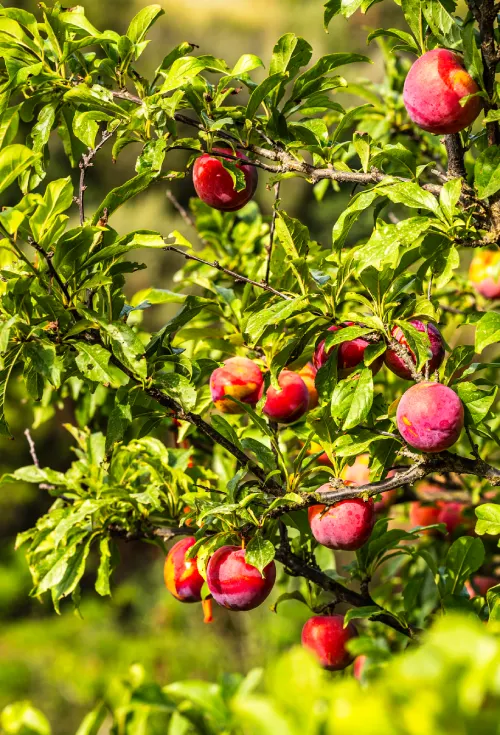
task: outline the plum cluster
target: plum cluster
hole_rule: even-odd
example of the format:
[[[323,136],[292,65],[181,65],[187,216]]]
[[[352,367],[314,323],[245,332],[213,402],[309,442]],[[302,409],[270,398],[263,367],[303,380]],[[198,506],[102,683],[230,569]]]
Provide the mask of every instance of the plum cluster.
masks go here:
[[[278,424],[292,424],[318,405],[317,373],[327,362],[334,348],[328,349],[326,339],[320,339],[311,360],[297,372],[285,368],[278,376],[278,388],[271,384],[265,390],[265,376],[261,364],[243,356],[232,357],[212,372],[210,379],[211,398],[216,409],[227,414],[244,413],[243,403],[253,408],[263,399],[262,410],[269,420]],[[195,557],[188,557],[196,538],[189,537],[175,543],[166,559],[164,572],[167,589],[181,602],[205,602],[208,597],[231,611],[248,611],[262,604],[269,595],[275,583],[276,568],[273,560],[261,571],[246,562],[245,548],[225,545],[212,554],[206,570],[206,588]],[[410,118],[422,129],[437,135],[455,133],[472,124],[481,111],[482,104],[478,85],[465,69],[459,55],[446,49],[433,49],[422,56],[412,66],[405,82],[403,99]],[[422,380],[408,389],[399,400],[396,417],[399,433],[410,446],[422,452],[433,453],[448,449],[457,441],[464,424],[464,408],[457,394],[450,388],[430,380]],[[256,164],[240,152],[229,148],[216,148],[196,159],[193,170],[193,182],[197,195],[210,207],[229,212],[242,209],[254,195],[258,182]],[[383,494],[380,500],[353,498],[330,505],[318,503],[307,510],[312,535],[318,543],[329,549],[352,551],[361,548],[370,538],[377,512],[385,512],[396,499],[397,489]],[[313,615],[302,630],[302,645],[313,651],[322,665],[332,671],[343,669],[353,661],[345,645],[358,634],[352,623],[345,625],[344,615]],[[431,483],[422,484],[418,493],[426,500],[411,502],[410,521],[414,526],[442,524],[451,535],[459,528],[472,531],[465,504],[432,498],[442,488]],[[369,366],[375,375],[384,365],[402,380],[413,380],[417,360],[401,328],[397,325],[391,331],[392,342]],[[480,295],[491,299],[500,298],[500,253],[487,250],[477,253],[470,264],[469,280]],[[337,372],[344,379],[364,366],[365,352],[371,342],[361,337],[340,342],[336,350]],[[409,322],[415,330],[427,333],[431,353],[427,365],[427,374],[434,374],[443,362],[445,351],[442,336],[434,324],[414,319]],[[369,483],[369,455],[362,454],[342,472],[343,483],[361,486]],[[495,578],[478,575],[468,583],[469,595],[483,594],[497,582]],[[309,450],[319,454],[318,463],[328,465],[330,460],[319,444]],[[351,321],[330,326],[328,331],[335,332],[354,325]],[[365,657],[358,657],[353,673],[360,678]],[[317,489],[319,495],[332,489],[328,482]],[[206,621],[211,619],[210,610],[205,609]],[[435,534],[442,532],[432,529],[426,533]],[[403,350],[393,348],[394,342]]]

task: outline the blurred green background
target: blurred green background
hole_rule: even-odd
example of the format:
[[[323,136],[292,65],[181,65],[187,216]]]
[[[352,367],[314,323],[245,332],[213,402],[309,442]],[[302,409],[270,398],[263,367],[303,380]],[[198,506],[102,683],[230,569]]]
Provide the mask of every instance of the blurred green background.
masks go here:
[[[85,590],[80,619],[67,604],[58,618],[47,600],[43,605],[29,597],[31,579],[22,554],[13,551],[16,533],[31,526],[50,505],[50,498],[34,487],[15,488],[0,493],[0,709],[10,701],[27,698],[42,709],[53,723],[55,734],[71,733],[114,675],[124,675],[133,661],[143,662],[149,674],[164,682],[189,677],[213,678],[223,671],[247,671],[253,666],[263,665],[279,651],[298,641],[307,610],[294,602],[283,606],[279,615],[273,615],[267,606],[242,616],[217,609],[213,626],[204,626],[200,606],[181,605],[168,596],[162,581],[162,554],[154,547],[134,543],[122,545],[122,562],[116,575],[113,600],[101,600],[89,589]],[[314,56],[340,51],[369,53],[375,64],[355,67],[358,81],[383,79],[382,59],[375,43],[366,51],[367,27],[398,26],[394,4],[376,4],[367,16],[357,14],[347,22],[341,17],[331,24],[329,35],[322,30],[322,3],[318,0],[187,0],[163,4],[166,12],[151,32],[151,43],[141,62],[141,70],[148,75],[173,46],[184,40],[198,44],[200,53],[213,54],[233,64],[243,52],[256,53],[267,64],[278,36],[291,31],[306,38],[314,47]],[[346,187],[340,195],[330,191],[319,205],[309,185],[300,181],[286,181],[281,189],[285,210],[308,225],[314,238],[328,246],[332,226],[351,193]],[[111,224],[122,233],[140,227],[158,230],[166,235],[176,228],[193,238],[165,196],[165,185],[158,185],[114,214]],[[31,408],[25,402],[21,381],[13,379],[9,390],[7,413],[15,441],[0,440],[0,469],[2,473],[31,462],[24,430],[34,422]],[[61,424],[74,420],[70,406],[65,406],[49,421],[32,431],[41,465],[64,469],[71,461],[70,440]],[[125,149],[116,165],[110,165],[109,150],[102,152],[87,177],[87,212],[92,210],[112,188],[132,176],[136,151]],[[133,275],[127,284],[127,297],[146,287],[171,288],[173,272],[181,265],[177,257],[151,251],[138,255],[150,267]],[[86,1],[86,13],[96,27],[124,32],[132,15],[149,3],[145,0]],[[58,141],[53,139],[50,177],[67,176],[67,164]],[[172,185],[177,198],[186,206],[193,191],[189,178]],[[147,327],[158,328],[169,315],[167,307],[149,309]],[[272,198],[262,175],[257,198],[265,213],[270,213]],[[4,4],[37,13],[36,2],[8,2]],[[361,218],[356,227],[360,236],[369,223]],[[184,160],[171,158],[172,168],[180,168]],[[350,105],[354,100],[346,96],[343,102]]]

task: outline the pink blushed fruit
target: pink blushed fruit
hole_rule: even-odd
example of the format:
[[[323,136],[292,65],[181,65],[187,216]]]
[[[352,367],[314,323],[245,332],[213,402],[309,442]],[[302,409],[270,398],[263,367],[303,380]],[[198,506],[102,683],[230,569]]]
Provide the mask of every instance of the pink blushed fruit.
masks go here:
[[[319,504],[312,506],[308,509],[308,518],[313,536],[319,543],[328,548],[336,550],[356,550],[365,544],[371,534],[375,520],[374,502],[371,498],[366,501],[359,498],[342,500],[329,507]],[[327,482],[317,490],[318,493],[331,491],[331,487]]]
[[[298,374],[303,380],[306,385],[309,395],[309,401],[308,410],[312,410],[317,407],[319,400],[319,396],[315,384],[315,380],[317,369],[309,362],[299,370]]]
[[[414,385],[404,393],[398,405],[396,416],[398,428],[404,440],[413,447],[423,452],[431,453],[443,451],[451,447],[458,439],[464,424],[464,410],[462,402],[456,393],[448,387],[436,382],[424,381]]]
[[[220,159],[205,153],[195,160],[193,168],[193,181],[196,192],[200,199],[211,207],[223,211],[235,211],[240,209],[248,203],[253,196],[257,187],[258,177],[255,166],[245,163],[236,163],[236,167],[244,173],[246,185],[241,191],[236,191],[231,175],[224,167]],[[213,154],[220,153],[237,157],[243,161],[249,160],[240,152],[235,152],[228,148],[213,148]]]
[[[353,674],[355,678],[359,681],[361,681],[363,673],[366,663],[367,659],[367,655],[360,655],[355,658],[353,666]]]
[[[427,330],[432,356],[429,361],[429,372],[432,373],[439,369],[443,361],[445,354],[444,346],[442,337],[437,327],[430,322],[427,326]],[[410,371],[402,359],[397,355],[395,351],[390,348],[385,352],[385,363],[389,369],[399,377],[406,380],[411,380],[412,376]],[[407,341],[401,328],[397,326],[392,329],[392,337],[400,344],[408,348],[413,362],[416,365],[415,355],[409,348]],[[419,320],[411,320],[409,323],[420,332],[426,332],[426,325]]]
[[[486,298],[491,299],[496,299],[500,298],[500,251],[484,250],[476,253],[471,262],[469,270],[469,278],[473,285],[476,291]]]
[[[465,583],[465,587],[471,599],[479,595],[485,597],[488,591],[499,583],[499,581],[496,577],[484,575],[476,575]]]
[[[338,346],[337,359],[338,370],[341,377],[345,377],[354,371],[355,369],[364,367],[364,353],[370,343],[361,337],[343,342]],[[317,346],[313,356],[313,361],[314,367],[318,370],[325,364],[333,348],[326,350],[324,339]],[[383,356],[379,356],[371,363],[370,368],[374,375],[379,371],[383,363]],[[347,322],[338,326],[333,324],[327,331],[337,331],[346,327],[355,326],[353,322]]]
[[[321,665],[326,669],[332,671],[344,670],[354,659],[345,646],[348,642],[357,636],[356,628],[350,622],[344,629],[344,615],[323,616],[319,615],[311,618],[304,625],[301,638],[303,646],[314,654]]]
[[[263,413],[273,422],[286,424],[291,423],[299,419],[307,412],[309,405],[309,393],[306,385],[304,381],[297,373],[283,369],[278,378],[279,390],[275,389],[271,384],[268,389],[266,395],[266,400],[263,409]]]
[[[172,595],[182,602],[201,602],[201,591],[204,581],[198,570],[196,557],[192,559],[186,559],[186,555],[188,551],[194,544],[196,540],[194,537],[188,537],[177,542],[170,550],[166,558],[164,569],[164,579],[167,588]]]
[[[234,357],[225,361],[224,366],[218,368],[212,372],[210,379],[210,387],[212,399],[217,409],[222,412],[236,414],[244,411],[235,401],[230,400],[231,396],[254,407],[262,395],[263,385],[263,375],[258,366],[250,359],[243,357]]]
[[[222,546],[211,557],[207,567],[207,585],[213,597],[218,604],[234,611],[244,611],[251,610],[259,606],[269,595],[274,585],[276,576],[276,569],[274,561],[268,564],[261,575],[258,569],[246,563],[245,550],[236,546]]]
[[[470,125],[478,116],[482,107],[481,97],[472,97],[462,106],[459,101],[480,91],[477,84],[463,66],[461,58],[454,52],[443,49],[434,49],[422,55],[412,66],[405,80],[403,95],[404,104],[412,121],[425,130],[434,134],[447,134],[456,133]]]

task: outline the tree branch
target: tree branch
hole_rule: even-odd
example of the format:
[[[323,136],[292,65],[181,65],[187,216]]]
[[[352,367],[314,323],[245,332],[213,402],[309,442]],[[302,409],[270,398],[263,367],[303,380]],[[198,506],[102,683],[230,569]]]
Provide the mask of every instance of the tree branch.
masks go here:
[[[278,165],[270,165],[258,160],[249,159],[246,163],[257,167],[276,175],[292,173],[305,177],[312,185],[324,179],[345,183],[358,184],[363,185],[395,181],[406,182],[410,179],[388,175],[375,168],[366,173],[336,170],[331,164],[324,168],[317,167],[304,161],[299,160],[273,142],[274,148],[270,149],[253,144],[242,144],[238,138],[221,130],[217,130],[217,136],[232,143],[237,148],[278,163]],[[205,126],[199,122],[181,113],[174,113],[174,119],[178,122],[193,127],[199,130],[206,131]],[[125,90],[112,91],[113,96],[139,105],[143,104],[143,100]],[[434,184],[424,184],[422,188],[438,196],[443,186]],[[235,156],[218,152],[218,156],[242,162]]]
[[[460,178],[466,178],[466,171],[464,161],[464,152],[459,132],[454,134],[445,135],[444,139],[448,158],[448,166],[447,171],[449,179]]]
[[[196,223],[189,211],[184,208],[177,199],[171,190],[167,190],[166,195],[169,200],[180,215],[186,224],[195,230],[200,241],[204,246],[209,246],[210,243],[202,237],[197,228]]]
[[[219,261],[208,261],[173,246],[166,245],[164,250],[175,252],[181,255],[186,259],[196,261],[216,269],[228,275],[236,281],[245,282],[274,294],[285,300],[291,300],[297,297],[296,295],[288,295],[273,288],[263,281],[259,282],[250,279],[220,265]]]
[[[337,602],[343,602],[355,607],[374,606],[383,610],[369,595],[363,595],[347,588],[318,569],[308,564],[302,559],[288,549],[280,546],[276,549],[275,558],[284,565],[285,570],[289,570],[292,575],[306,578],[326,591],[332,593],[335,597]],[[399,633],[411,638],[415,637],[418,632],[410,627],[405,628],[393,617],[386,613],[378,615],[375,620],[389,626]]]
[[[78,204],[80,219],[80,226],[83,226],[85,220],[84,201],[84,194],[86,190],[85,179],[86,172],[88,168],[93,166],[93,159],[98,151],[107,141],[114,134],[104,129],[100,142],[93,148],[89,148],[87,153],[82,155],[79,165],[80,172],[79,183],[79,195],[73,200]]]

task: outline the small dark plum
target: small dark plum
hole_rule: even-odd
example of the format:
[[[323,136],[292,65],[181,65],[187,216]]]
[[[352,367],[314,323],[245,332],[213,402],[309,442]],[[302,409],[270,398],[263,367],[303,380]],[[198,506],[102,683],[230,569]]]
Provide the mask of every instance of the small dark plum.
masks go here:
[[[314,654],[321,665],[329,671],[336,671],[343,670],[352,663],[353,657],[346,648],[346,644],[357,636],[357,630],[351,622],[344,628],[344,616],[337,614],[332,615],[318,615],[307,620],[303,628],[301,638],[303,646]]]
[[[429,338],[432,355],[429,361],[429,371],[431,374],[438,370],[442,363],[445,355],[445,351],[442,337],[437,327],[430,322],[427,326],[427,333]],[[392,349],[388,348],[385,354],[385,363],[389,369],[399,377],[406,380],[412,380],[411,372],[400,356]],[[399,326],[395,326],[392,331],[392,336],[399,344],[403,345],[409,350],[412,361],[416,365],[415,355],[410,348],[402,330]],[[412,326],[420,332],[426,332],[426,325],[419,320],[414,319],[409,322]]]

